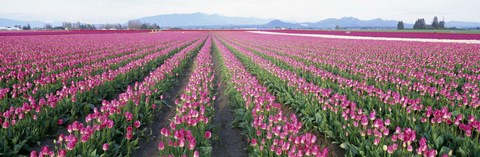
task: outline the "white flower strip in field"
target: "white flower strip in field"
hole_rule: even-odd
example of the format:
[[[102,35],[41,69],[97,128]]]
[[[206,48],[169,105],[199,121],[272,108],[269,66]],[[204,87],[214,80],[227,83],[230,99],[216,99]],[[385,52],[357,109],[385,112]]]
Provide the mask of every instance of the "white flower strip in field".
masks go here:
[[[404,38],[384,37],[377,37],[357,36],[351,36],[335,35],[315,34],[308,34],[288,33],[273,32],[259,31],[248,31],[246,32],[263,34],[280,35],[303,36],[308,37],[332,38],[339,39],[346,39],[367,40],[379,40],[398,41],[402,41],[423,42],[431,42],[452,43],[459,43],[476,44],[480,44],[480,40],[465,40],[445,39],[434,39],[414,38]]]

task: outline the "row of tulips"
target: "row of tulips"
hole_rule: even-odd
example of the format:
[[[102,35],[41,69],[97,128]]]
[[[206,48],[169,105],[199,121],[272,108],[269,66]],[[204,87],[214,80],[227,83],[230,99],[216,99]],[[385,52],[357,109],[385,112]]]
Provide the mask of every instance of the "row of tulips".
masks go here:
[[[97,75],[109,70],[114,70],[134,60],[136,60],[166,47],[174,45],[175,42],[181,41],[182,36],[173,37],[168,36],[172,34],[163,35],[161,36],[147,36],[143,35],[144,39],[133,42],[128,42],[123,45],[119,44],[93,51],[81,52],[72,52],[64,56],[61,56],[62,53],[38,58],[39,62],[51,63],[47,66],[36,62],[30,63],[26,63],[27,67],[21,68],[25,63],[19,65],[10,66],[6,65],[4,69],[10,69],[10,73],[17,74],[24,79],[21,80],[11,79],[6,80],[1,86],[7,86],[7,88],[3,88],[0,94],[1,112],[13,106],[17,107],[21,105],[25,102],[31,101],[32,97],[36,99],[43,97],[49,93],[55,92],[65,86],[67,87],[76,82],[82,80],[86,77]],[[138,38],[137,36],[132,36],[126,39],[133,39]],[[83,47],[82,43],[78,43],[77,47]],[[1,77],[7,77],[11,75],[2,75]],[[28,71],[17,71],[24,69]],[[14,68],[20,66],[19,69]],[[12,71],[12,66],[14,70]]]
[[[86,64],[88,64],[96,62],[100,62],[110,57],[121,56],[126,52],[122,51],[117,51],[112,48],[110,51],[106,50],[99,50],[87,52],[77,52],[77,54],[81,54],[86,55],[79,58],[67,58],[72,60],[57,63],[57,65],[52,67],[47,67],[44,65],[40,65],[33,63],[24,65],[20,64],[10,65],[4,65],[0,70],[3,73],[0,77],[1,82],[0,84],[0,88],[8,90],[2,99],[7,98],[11,98],[22,97],[22,93],[24,93],[30,90],[38,83],[43,83],[53,81],[52,78],[43,78],[46,77],[51,77],[56,74],[58,75],[61,71],[74,69],[70,66],[78,67],[79,68]],[[55,56],[55,58],[61,58],[64,56]],[[131,49],[137,49],[132,46]],[[46,61],[52,61],[51,59]],[[23,71],[21,70],[26,69]]]
[[[451,149],[447,147],[444,146],[448,146],[450,147],[455,144],[449,144],[449,146],[447,140],[458,140],[454,142],[458,144],[461,142],[459,141],[465,141],[465,138],[461,137],[452,137],[456,139],[451,139],[453,138],[448,136],[444,136],[440,133],[445,133],[441,131],[437,131],[436,133],[427,134],[425,135],[429,141],[435,141],[433,142],[436,148],[437,149],[441,152],[449,152],[447,151]],[[337,125],[337,128],[341,128],[345,129],[345,127],[351,125],[346,122],[350,117],[347,115],[351,116],[352,112],[351,113],[352,109],[348,109],[345,111],[340,112],[338,109],[332,108],[331,108],[335,113],[339,112],[342,113],[342,117],[339,117],[332,122],[338,121],[342,122],[337,124],[338,123],[329,124],[333,126]],[[468,145],[478,143],[478,139],[477,141],[467,138],[466,139],[466,140],[471,142],[468,142],[467,146],[463,143],[461,148],[456,149],[458,154],[470,154],[475,153],[475,150],[477,146],[469,147]],[[333,118],[327,114],[324,116],[321,113],[331,107],[333,107],[328,104],[331,102],[335,102],[335,100],[329,99],[331,100],[326,100],[326,101],[319,98],[320,102],[323,103],[325,102],[328,105],[323,107],[323,111],[319,111],[317,116],[315,112],[310,112],[310,115],[308,116],[308,113],[304,113],[304,115],[307,115],[306,117],[311,117],[314,119],[319,117],[320,121],[321,121],[322,117],[329,117]],[[384,113],[387,112],[391,112],[392,108],[395,110],[395,106],[394,105],[391,109],[389,106],[381,106],[380,108],[376,108],[378,113],[377,116],[384,117],[391,117],[391,115],[387,114]],[[389,119],[376,121],[374,122],[378,124],[378,123],[383,121],[387,122],[387,120],[389,125],[391,124],[389,123],[396,124],[400,124],[397,122],[402,121],[404,121],[403,117],[393,117],[395,118],[391,120]],[[471,121],[463,121],[467,123],[462,125],[463,128],[470,126],[470,130],[473,127],[477,126],[478,122],[471,115],[472,119]],[[306,94],[308,93],[308,89],[313,87],[315,88],[319,88],[317,87],[316,87],[310,83],[305,86],[298,88],[297,92],[302,91]],[[301,73],[302,69],[291,69],[289,70],[296,71],[300,71],[300,73],[297,73],[297,74],[289,72],[291,74],[287,74],[285,75],[281,74],[283,71],[279,73],[278,74],[284,75],[279,77],[281,78],[285,78],[285,76],[288,76],[292,75],[293,76],[298,74],[302,77]],[[363,154],[361,149],[360,154],[365,155],[364,153],[367,152],[374,152],[373,149],[363,147]],[[322,131],[327,133],[327,135],[333,136],[335,135],[330,135],[334,132],[328,131],[332,129],[328,129],[328,124],[325,129]],[[358,140],[362,138],[359,138],[354,135],[352,139],[352,140],[356,140],[358,141],[353,143],[361,143],[364,141],[362,140]],[[265,63],[265,61],[260,61],[261,59],[257,56],[255,62],[255,63],[272,64],[270,63]],[[312,107],[306,106],[308,110],[303,110],[302,112],[311,110],[315,111],[315,108],[318,108],[318,106],[314,106]],[[393,153],[394,151],[393,150],[397,149],[397,147],[393,147],[393,145],[389,147],[388,146],[389,153]],[[449,112],[444,109],[443,108],[443,112],[439,111],[440,116],[442,117],[442,115],[447,114],[447,117]],[[347,99],[342,101],[347,101],[347,103],[343,102],[339,102],[346,105],[340,105],[344,108],[349,106],[347,105],[353,105],[349,104]],[[358,136],[363,136],[368,132],[372,133],[372,129],[368,129],[364,132],[366,133],[362,133]],[[377,132],[382,132],[387,135],[389,134],[389,131],[385,131],[388,129],[380,129],[382,130]],[[380,141],[380,138],[376,138],[373,143],[376,145],[378,145]],[[324,93],[323,95],[328,97],[330,95],[328,90],[320,93]],[[428,123],[423,125],[424,126],[428,126],[424,129],[427,130],[431,129],[429,124]],[[418,124],[417,126],[413,125],[405,125],[405,124],[402,126],[407,126],[412,127],[418,129]],[[250,52],[246,54],[248,55],[246,56],[255,56],[256,54]],[[365,117],[363,116],[357,116],[357,119],[354,115],[352,119],[361,120],[358,118]],[[365,108],[363,112],[368,111],[372,111],[372,108]],[[317,93],[320,91],[310,90],[310,93]],[[374,108],[370,115],[373,113],[373,117],[375,117],[375,108]],[[461,117],[460,119],[456,118],[457,123],[458,125],[461,121]],[[358,126],[358,122],[353,121],[355,122],[352,124],[356,127]],[[291,65],[281,64],[284,68],[289,66]],[[434,150],[429,150],[430,155],[433,154]],[[343,99],[348,98],[349,99],[351,98],[350,94],[344,98]],[[347,134],[350,133],[351,138],[352,132],[347,132],[346,136],[350,136]],[[313,81],[317,84],[323,81]],[[300,85],[304,82],[306,82],[305,79],[304,81],[300,81]],[[390,132],[392,131],[394,127],[390,127]],[[356,109],[356,104],[353,104],[355,107],[353,110],[357,110]],[[289,78],[292,79],[295,83],[295,78]],[[342,100],[342,95],[336,95],[339,96]],[[242,49],[242,53],[247,51]],[[366,120],[363,124],[368,124]],[[335,83],[329,83],[331,84],[327,86],[330,86]],[[423,130],[416,130],[422,132],[423,134]],[[264,66],[263,67],[268,69],[268,67]],[[420,151],[420,153],[426,153],[421,151]],[[425,140],[421,140],[423,141],[426,142],[426,138]],[[279,69],[277,69],[277,72],[279,72]],[[346,91],[347,95],[349,91]],[[413,122],[415,122],[415,119],[413,119]],[[341,124],[347,124],[342,126]],[[301,93],[297,93],[296,95],[300,94]],[[361,99],[355,99],[358,100],[363,100]],[[383,107],[384,111],[381,110]],[[289,83],[292,81],[290,79]],[[282,84],[281,82],[277,84]],[[348,145],[346,143],[344,146]],[[304,98],[299,98],[302,99],[306,99]],[[366,107],[364,106],[359,106],[362,107]],[[473,150],[474,151],[469,151],[469,150]],[[275,64],[279,64],[278,62]],[[307,102],[309,98],[307,98]],[[337,114],[335,115],[339,115],[341,114]],[[348,141],[350,140],[346,140],[344,141]],[[410,147],[411,151],[412,147]],[[379,112],[378,109],[380,109],[380,110]],[[396,138],[392,138],[395,139],[396,141]],[[362,112],[362,110],[359,111]],[[409,120],[412,121],[412,119]],[[270,79],[272,78],[267,78]],[[298,79],[297,82],[299,81]],[[353,112],[354,113],[357,111]],[[440,114],[443,113],[445,114]],[[412,115],[407,115],[410,116]],[[340,120],[343,119],[345,120]],[[447,130],[449,129],[444,129]],[[445,143],[444,141],[445,138]],[[423,148],[425,147],[420,147]],[[358,155],[358,150],[357,153]]]
[[[19,107],[25,102],[36,100],[48,94],[60,90],[63,86],[68,87],[77,82],[84,80],[85,78],[97,75],[109,70],[115,70],[135,60],[145,57],[145,56],[169,47],[176,44],[172,43],[167,44],[163,43],[152,47],[137,51],[132,51],[137,48],[132,48],[129,53],[119,53],[119,57],[110,58],[110,57],[91,64],[83,64],[81,67],[69,69],[59,73],[47,75],[37,78],[31,82],[23,82],[20,84],[16,84],[12,85],[12,90],[8,92],[9,96],[0,99],[0,103],[5,105],[0,106],[1,112],[12,107]]]
[[[212,137],[211,126],[210,122],[214,112],[213,107],[213,102],[215,98],[213,95],[213,81],[214,79],[211,52],[212,41],[210,36],[207,40],[195,60],[193,64],[194,67],[188,82],[179,99],[175,101],[176,111],[174,117],[170,120],[169,127],[161,129],[161,142],[158,144],[159,156],[211,156],[211,151],[210,138]]]
[[[243,51],[241,52],[248,52],[246,56],[252,56],[252,58],[256,59],[255,63],[262,63],[259,65],[265,65],[262,67],[275,71],[277,71],[277,75],[279,73],[284,73],[283,77],[288,76],[294,74],[288,71],[282,71],[282,69],[271,65],[268,65],[269,63],[257,56],[251,52],[242,49]],[[311,120],[312,121],[316,120],[317,122],[322,120],[322,115],[318,113],[313,112],[312,114],[312,112],[310,113],[312,117],[306,116],[310,122],[308,121],[306,122],[307,126],[312,124]],[[305,93],[311,92],[312,93],[317,93],[314,91],[318,91],[319,88],[312,84],[306,87],[308,88],[302,87],[304,88],[297,88],[297,92],[298,90]],[[301,83],[306,80],[300,77],[295,76],[288,78],[287,79],[295,83]],[[320,90],[323,95],[324,96],[328,96],[331,91],[326,90],[320,88]],[[352,132],[345,132],[344,136],[352,136]],[[301,112],[305,115],[309,115],[308,110],[304,110]],[[345,125],[343,126],[337,126],[339,129],[335,129],[337,130],[341,129],[341,128],[345,129]],[[346,102],[347,105],[351,105],[348,100],[343,100],[341,101]],[[350,146],[346,143],[341,146],[345,148]],[[298,97],[301,93],[298,93],[294,95],[294,97]],[[299,96],[299,100],[305,99],[306,98]],[[319,95],[316,95],[317,99],[321,99]],[[310,89],[314,89],[313,92],[308,90]],[[382,131],[380,135],[384,135],[383,134],[384,131]],[[319,107],[314,107],[316,108],[311,108],[309,109],[314,109]],[[356,140],[361,141],[361,138]],[[352,149],[349,151],[355,150],[357,149]],[[266,78],[270,80],[272,79],[270,78]],[[295,105],[297,105],[302,103],[298,103]],[[284,101],[289,101],[288,99]],[[312,98],[308,98],[306,99],[310,99]],[[344,105],[342,104],[342,106],[346,106]],[[362,112],[360,109],[360,113]],[[360,153],[364,155],[362,152]],[[279,83],[275,84],[278,85]],[[337,110],[332,109],[335,111]],[[330,101],[332,101],[331,98]],[[375,115],[372,116],[375,117]],[[291,103],[293,102],[288,102]],[[384,130],[386,129],[381,129]],[[333,135],[328,135],[331,136]]]
[[[162,104],[157,104],[161,98],[163,93],[171,87],[179,73],[183,72],[204,42],[203,39],[195,42],[174,55],[168,59],[159,67],[154,70],[142,81],[136,82],[133,86],[128,86],[127,91],[120,94],[118,98],[110,101],[103,100],[100,109],[95,108],[93,113],[87,115],[84,123],[77,121],[67,126],[69,132],[67,135],[61,134],[55,141],[54,147],[44,146],[40,152],[32,151],[29,156],[75,156],[79,155],[84,156],[117,156],[130,155],[147,129],[141,125],[152,123],[154,114],[162,106],[156,106]]]
[[[100,36],[41,36],[9,37],[2,37],[1,40],[4,41],[0,46],[2,48],[3,56],[0,70],[2,83],[0,86],[10,87],[13,83],[30,82],[37,77],[60,72],[72,67],[76,67],[88,62],[92,62],[102,58],[102,56],[110,54],[112,52],[122,52],[126,50],[135,50],[147,46],[151,46],[157,43],[168,41],[157,36],[150,36],[140,35],[127,38],[118,38],[115,36],[104,35]],[[138,38],[145,38],[148,40],[130,40]]]
[[[118,43],[112,47],[112,45],[106,48],[101,47],[100,49],[94,51],[78,52],[73,51],[62,56],[63,53],[57,53],[52,55],[44,56],[39,52],[33,57],[37,60],[31,63],[22,63],[11,65],[6,65],[0,69],[0,71],[5,72],[0,77],[4,79],[7,78],[11,78],[4,81],[0,85],[12,88],[15,90],[14,85],[20,91],[24,91],[24,88],[28,87],[27,83],[34,86],[38,83],[43,83],[48,82],[57,75],[66,75],[58,73],[71,69],[81,68],[85,65],[100,62],[103,60],[126,55],[119,52],[126,52],[131,53],[146,48],[150,48],[154,46],[163,45],[163,43],[174,41],[175,37],[170,37],[168,35],[156,36],[143,36],[144,39],[135,42],[119,43],[113,41],[110,43]],[[81,43],[77,43],[76,47],[85,47]],[[133,39],[138,38],[136,35],[125,39]],[[15,93],[17,96],[22,93]],[[23,54],[29,52],[21,52]],[[9,94],[14,96],[14,93]],[[13,51],[16,52],[21,50]],[[57,41],[58,39],[53,40]],[[79,40],[79,39],[73,38]]]
[[[292,58],[323,69],[322,73],[330,75],[335,78],[342,78],[342,81],[351,84],[361,84],[370,93],[375,93],[379,92],[380,96],[390,101],[397,101],[401,99],[416,101],[421,101],[423,104],[435,107],[437,103],[448,104],[456,104],[449,109],[456,109],[463,113],[469,113],[479,106],[479,85],[472,82],[480,82],[477,72],[473,73],[471,72],[480,70],[475,62],[462,63],[461,67],[463,69],[434,69],[438,66],[422,66],[417,63],[407,64],[410,62],[425,58],[423,54],[419,53],[414,50],[406,50],[413,52],[405,56],[397,53],[383,53],[380,55],[389,55],[378,60],[375,56],[365,58],[359,61],[367,60],[367,63],[354,63],[356,62],[341,60],[345,57],[324,57],[321,53],[326,49],[310,50],[302,51],[305,43],[300,46],[285,48],[281,48],[283,44],[277,43],[273,44],[268,42],[268,40],[263,40],[261,44],[255,44],[264,46],[268,45],[276,51],[279,51],[288,56],[293,56]],[[459,44],[445,44],[445,52],[441,52],[447,54],[456,49]],[[409,60],[399,62],[397,61],[389,61],[390,58],[399,58],[390,55],[402,55],[401,57]],[[464,54],[450,54],[453,55],[461,55],[466,56],[473,55],[478,52],[472,51]],[[466,45],[461,49],[475,48],[475,45]],[[419,58],[408,59],[406,57],[422,55]],[[447,63],[461,63],[457,59]],[[388,45],[397,43],[399,45],[404,43],[392,42]],[[428,49],[423,51],[434,51],[437,49]],[[256,41],[247,41],[251,43],[259,43]],[[348,53],[348,58],[352,55],[359,56]],[[427,67],[420,70],[417,67]],[[383,42],[376,45],[385,45]],[[308,44],[309,48],[315,46]],[[418,45],[425,45],[423,42]],[[435,61],[435,57],[430,59]],[[371,52],[370,48],[367,52]],[[363,53],[360,57],[364,57]],[[370,56],[370,53],[365,56]],[[408,104],[409,101],[404,101]],[[289,45],[296,45],[294,43]]]
[[[101,100],[109,98],[113,98],[115,94],[126,89],[127,85],[143,79],[152,70],[163,63],[165,59],[170,57],[183,48],[194,39],[198,39],[202,34],[197,34],[185,38],[181,38],[182,42],[175,46],[148,55],[141,59],[129,63],[115,70],[111,70],[85,79],[54,93],[46,95],[46,99],[42,98],[37,101],[26,103],[17,108],[12,108],[2,113],[0,135],[8,139],[0,142],[1,149],[4,154],[16,154],[22,149],[28,149],[28,146],[43,138],[48,134],[55,134],[56,131],[72,121],[89,113],[95,108],[95,104],[100,104]]]
[[[420,122],[442,123],[449,125],[456,121],[456,126],[452,126],[456,129],[438,130],[438,133],[450,133],[456,136],[460,136],[464,134],[469,137],[474,130],[478,127],[475,120],[471,122],[467,121],[463,121],[461,117],[467,117],[475,119],[475,114],[464,115],[461,113],[451,113],[448,108],[443,107],[438,109],[433,109],[432,106],[426,106],[420,105],[420,101],[416,101],[401,97],[396,95],[394,99],[385,98],[381,96],[383,93],[380,88],[375,90],[379,93],[368,93],[368,86],[360,84],[350,84],[347,82],[355,82],[353,81],[347,80],[341,77],[330,75],[323,75],[326,73],[319,72],[320,70],[312,66],[306,66],[304,63],[293,60],[287,57],[281,56],[263,49],[261,53],[257,51],[257,55],[263,56],[264,58],[268,58],[273,61],[282,62],[287,63],[283,66],[289,66],[292,71],[298,71],[297,74],[306,76],[303,73],[309,73],[308,78],[314,78],[318,77],[321,81],[316,82],[330,82],[330,84],[339,84],[339,86],[333,88],[342,90],[336,90],[334,91],[349,90],[345,88],[350,88],[355,91],[360,91],[359,95],[374,99],[377,99],[376,104],[384,104],[379,106],[389,107],[391,105],[401,105],[402,108],[396,108],[408,112],[406,113],[415,112],[411,114],[422,117],[421,120],[416,122],[412,119],[407,120],[407,122],[420,124]],[[399,117],[405,116],[403,112],[394,112],[390,113],[386,113],[386,116]],[[429,121],[429,116],[434,116],[433,113],[438,111],[443,114],[435,116],[438,118],[433,118]],[[372,101],[366,101],[363,103],[359,103],[359,107],[365,107],[361,104],[370,104]],[[398,124],[403,127],[406,125],[399,123],[392,121],[393,124]],[[459,141],[454,141],[455,145],[460,145]],[[461,127],[463,126],[470,126],[469,128]],[[354,100],[359,98],[350,98]],[[456,134],[463,131],[461,134]]]
[[[447,107],[437,106],[438,109],[432,109],[432,106],[423,107],[423,105],[405,106],[396,105],[392,104],[388,105],[374,98],[369,98],[369,95],[353,92],[349,90],[341,89],[344,88],[335,84],[338,83],[323,79],[315,79],[315,74],[304,74],[302,69],[307,69],[313,67],[291,68],[299,65],[284,60],[283,63],[279,63],[278,58],[270,57],[260,54],[260,55],[273,61],[292,71],[296,71],[299,76],[305,77],[318,85],[332,87],[335,92],[347,93],[347,99],[354,100],[358,103],[358,107],[370,110],[377,110],[377,116],[384,117],[391,117],[393,126],[408,127],[414,128],[421,133],[425,131],[429,132],[424,135],[429,141],[433,141],[435,148],[441,152],[448,152],[448,150],[456,150],[456,153],[461,154],[474,154],[478,148],[478,140],[471,137],[476,137],[475,130],[478,132],[480,122],[474,112],[467,115],[462,115],[462,113],[455,110],[449,110]],[[358,91],[360,89],[355,87],[354,91]],[[409,118],[405,119],[405,117],[415,117],[413,118]],[[347,114],[343,113],[343,117]]]
[[[362,139],[356,138],[357,132],[351,132],[343,131],[340,129],[345,129],[345,125],[342,123],[333,123],[332,126],[324,126],[327,122],[331,123],[336,121],[324,121],[324,115],[317,110],[321,109],[326,110],[330,109],[335,113],[340,112],[338,108],[329,107],[329,102],[333,102],[333,106],[341,106],[347,108],[351,105],[353,105],[353,113],[358,113],[362,118],[364,114],[362,110],[356,111],[355,103],[352,103],[343,96],[335,94],[330,98],[331,90],[318,87],[293,73],[288,71],[286,71],[263,59],[249,51],[238,47],[232,48],[232,50],[239,49],[244,55],[237,51],[237,54],[246,64],[251,65],[251,69],[255,70],[256,74],[266,82],[273,82],[273,86],[269,87],[278,92],[279,96],[282,96],[282,101],[294,107],[298,112],[302,113],[303,118],[302,119],[309,130],[315,128],[325,133],[327,136],[335,138],[336,134],[334,134],[333,130],[340,133],[339,138],[353,136],[358,143],[362,143]],[[348,143],[344,143],[340,146],[343,148],[349,149],[347,154],[360,154],[365,156],[363,149],[358,152],[357,148],[353,147]],[[323,106],[310,106],[307,104],[315,104],[315,101],[307,101],[310,100],[315,100],[321,102],[325,102],[327,107]],[[258,72],[263,70],[259,67],[266,68],[268,72]],[[258,63],[260,67],[255,66],[252,62]],[[374,113],[371,119],[375,120],[375,115]],[[368,125],[369,121],[367,121],[362,124]],[[332,115],[326,115],[326,117],[332,118]],[[384,135],[382,131],[381,134],[375,134],[378,135]],[[251,56],[250,60],[247,56]],[[374,152],[378,156],[378,152]],[[325,98],[328,100],[321,100]],[[385,130],[381,128],[380,130]],[[367,153],[372,153],[371,151]]]
[[[268,92],[266,87],[262,86],[255,76],[248,72],[246,68],[225,45],[222,44],[219,40],[215,39],[215,49],[216,56],[222,64],[221,70],[224,81],[229,82],[227,89],[227,93],[233,102],[236,115],[235,124],[244,130],[249,142],[249,153],[254,156],[328,156],[328,148],[322,149],[318,146],[317,136],[302,129],[303,125],[295,114],[284,114],[286,108],[280,104],[274,101],[278,98]]]
[[[439,103],[451,103],[462,108],[474,108],[478,107],[478,95],[479,91],[478,84],[472,84],[472,82],[480,82],[480,77],[477,75],[480,70],[475,60],[464,61],[465,58],[471,58],[470,55],[474,55],[479,51],[475,51],[476,45],[454,44],[444,44],[445,47],[440,55],[443,58],[433,58],[420,52],[436,53],[436,49],[428,48],[424,42],[414,46],[424,46],[423,50],[418,50],[409,46],[402,46],[409,54],[397,53],[385,53],[377,54],[379,49],[384,50],[383,45],[397,47],[406,43],[398,42],[389,42],[385,43],[378,43],[382,48],[371,46],[375,49],[369,49],[365,51],[359,52],[349,49],[347,53],[341,51],[333,53],[336,55],[340,54],[349,57],[354,56],[363,57],[358,62],[356,58],[350,58],[346,62],[345,57],[331,56],[328,57],[323,55],[325,48],[320,48],[316,50],[309,49],[316,46],[305,43],[299,46],[286,48],[282,48],[299,60],[306,60],[316,66],[340,75],[343,77],[354,79],[368,85],[372,85],[387,90],[392,90],[392,94],[396,92],[416,98],[421,99],[423,104],[432,105]],[[277,43],[273,44],[269,44],[276,49],[285,44]],[[457,54],[458,46],[462,46],[462,50],[468,53]],[[352,43],[344,43],[331,46],[340,46],[349,45]],[[445,58],[450,56],[462,56],[462,58]],[[436,62],[445,60],[449,60],[445,66],[443,62],[438,63]],[[426,58],[430,61],[417,62],[417,60],[422,60]],[[368,42],[363,41],[359,44],[368,44]],[[268,45],[264,39],[262,45]],[[304,50],[305,44],[310,48]],[[353,45],[358,49],[361,45]],[[436,64],[434,65],[418,65],[420,64]],[[257,41],[251,41],[250,42],[257,43]],[[393,57],[394,61],[390,61]]]

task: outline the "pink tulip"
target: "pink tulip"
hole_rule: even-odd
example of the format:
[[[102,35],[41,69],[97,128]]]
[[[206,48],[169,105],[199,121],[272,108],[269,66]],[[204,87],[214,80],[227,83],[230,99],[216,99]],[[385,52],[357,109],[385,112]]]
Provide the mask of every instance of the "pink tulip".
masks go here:
[[[8,128],[10,124],[9,123],[8,121],[4,121],[2,125],[3,128]]]
[[[133,137],[133,133],[131,132],[127,132],[126,137],[127,140],[131,140]]]
[[[160,142],[158,145],[158,150],[162,150],[166,147],[165,146],[163,142]]]
[[[37,152],[36,151],[32,151],[30,154],[30,157],[37,157]]]
[[[210,139],[211,137],[212,136],[210,131],[206,131],[205,133],[205,137],[206,139]]]
[[[195,157],[199,157],[200,155],[199,151],[195,150],[194,153],[193,157],[194,156]]]
[[[141,124],[140,125],[140,120],[139,122],[138,120],[134,122],[134,126],[135,128],[139,128]]]
[[[67,153],[66,151],[62,149],[62,150],[59,151],[58,154],[59,157],[64,157],[68,154]]]
[[[361,124],[364,126],[368,125],[368,120],[366,116],[364,116],[363,118],[362,116]]]
[[[66,148],[69,150],[73,150],[76,144],[76,141],[70,141],[68,142],[67,143]]]
[[[252,146],[256,146],[257,144],[257,140],[255,139],[251,139],[250,145],[251,143]]]
[[[109,148],[109,144],[108,143],[104,143],[102,146],[103,151],[107,151]]]
[[[189,140],[188,149],[190,150],[194,150],[194,149],[196,145],[196,141],[194,139],[190,141]]]

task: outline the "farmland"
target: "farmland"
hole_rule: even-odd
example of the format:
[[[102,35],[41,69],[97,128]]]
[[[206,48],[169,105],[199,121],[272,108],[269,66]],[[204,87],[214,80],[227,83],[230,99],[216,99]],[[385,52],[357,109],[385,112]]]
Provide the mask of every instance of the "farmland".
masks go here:
[[[153,33],[126,31],[19,32],[0,33],[0,134],[0,156],[220,156],[224,153],[235,152],[239,156],[426,156],[479,156],[480,146],[480,44],[373,40],[355,40],[251,33],[246,31],[165,31]],[[407,32],[352,32],[350,36],[389,37],[407,37],[461,40],[480,39],[476,34],[439,34]],[[271,32],[341,35],[345,32],[332,32],[291,30]]]

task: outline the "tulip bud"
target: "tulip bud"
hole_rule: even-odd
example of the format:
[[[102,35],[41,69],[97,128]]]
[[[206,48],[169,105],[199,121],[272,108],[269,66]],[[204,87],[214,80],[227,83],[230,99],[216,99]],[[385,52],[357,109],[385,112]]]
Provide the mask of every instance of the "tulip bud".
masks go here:
[[[195,150],[194,153],[193,157],[194,156],[195,157],[199,157],[200,155],[198,150]]]
[[[211,137],[211,132],[210,131],[206,131],[205,133],[205,137],[206,139],[210,139]]]
[[[158,150],[163,150],[165,148],[165,144],[162,142],[161,141],[158,145]]]
[[[106,151],[108,150],[109,146],[109,144],[108,143],[104,143],[102,147],[103,150]]]
[[[135,128],[139,128],[141,124],[140,121],[139,122],[138,120],[134,122],[134,126]]]
[[[37,157],[37,152],[36,151],[32,151],[30,154],[30,157]]]
[[[58,157],[65,157],[67,153],[65,149],[64,151],[63,149],[58,152]]]

